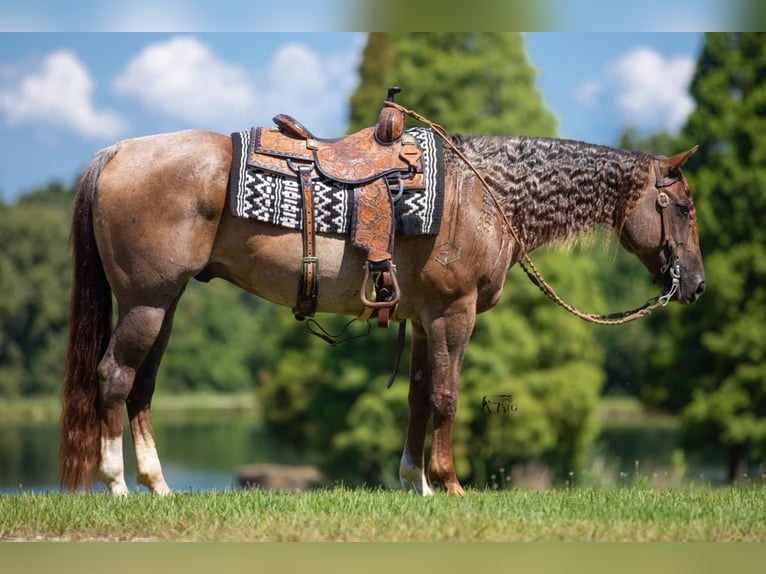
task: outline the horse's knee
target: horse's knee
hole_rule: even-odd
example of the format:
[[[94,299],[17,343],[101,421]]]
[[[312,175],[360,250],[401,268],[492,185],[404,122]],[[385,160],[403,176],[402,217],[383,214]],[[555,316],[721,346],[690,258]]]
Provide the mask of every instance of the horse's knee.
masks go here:
[[[457,410],[457,394],[448,389],[435,389],[432,393],[430,399],[430,404],[435,424],[441,421],[450,422],[454,420]]]

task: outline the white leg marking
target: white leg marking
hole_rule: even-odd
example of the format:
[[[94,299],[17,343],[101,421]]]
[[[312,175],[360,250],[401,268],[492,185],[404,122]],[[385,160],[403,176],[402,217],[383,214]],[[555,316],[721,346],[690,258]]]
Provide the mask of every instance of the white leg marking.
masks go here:
[[[101,461],[98,474],[98,479],[106,484],[110,491],[114,495],[123,496],[129,493],[124,477],[123,452],[123,447],[122,436],[114,438],[101,438]]]
[[[163,476],[159,458],[154,441],[150,436],[145,437],[141,434],[134,435],[134,443],[137,465],[137,480],[153,492],[162,495],[167,495],[172,493]]]
[[[401,460],[399,472],[400,480],[404,488],[408,489],[411,485],[420,496],[429,496],[433,495],[433,491],[428,484],[425,475],[424,470],[419,468],[413,463],[405,447]]]

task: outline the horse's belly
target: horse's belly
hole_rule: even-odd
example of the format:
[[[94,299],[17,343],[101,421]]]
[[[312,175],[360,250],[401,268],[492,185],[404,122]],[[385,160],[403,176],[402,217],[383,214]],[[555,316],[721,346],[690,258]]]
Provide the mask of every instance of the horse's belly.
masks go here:
[[[292,231],[268,224],[230,220],[219,235],[211,257],[211,268],[213,275],[228,279],[242,288],[277,304],[293,307],[296,303],[303,260],[303,242],[300,232]],[[316,251],[318,259],[319,312],[346,314],[359,314],[362,308],[359,292],[363,279],[364,253],[351,245],[347,239],[339,235],[316,235]]]

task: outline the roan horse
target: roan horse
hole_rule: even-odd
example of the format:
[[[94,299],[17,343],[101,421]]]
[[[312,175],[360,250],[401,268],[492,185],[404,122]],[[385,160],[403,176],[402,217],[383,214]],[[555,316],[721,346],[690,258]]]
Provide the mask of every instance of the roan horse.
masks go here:
[[[127,140],[100,151],[82,173],[73,219],[74,278],[70,312],[70,333],[64,386],[60,462],[62,489],[90,488],[95,478],[105,483],[114,495],[127,494],[122,454],[123,410],[126,406],[135,448],[138,483],[159,494],[169,493],[155,445],[150,410],[157,371],[169,338],[176,305],[190,279],[220,277],[272,302],[293,306],[302,254],[301,232],[231,216],[226,208],[232,145],[230,137],[203,131],[187,131]],[[671,298],[686,305],[700,297],[705,287],[693,202],[680,168],[694,149],[667,158],[565,140],[539,138],[453,135],[445,153],[444,211],[439,236],[398,237],[393,254],[402,295],[392,320],[412,322],[408,426],[399,470],[402,483],[427,496],[437,484],[453,495],[465,493],[453,470],[452,429],[457,406],[459,371],[477,314],[491,308],[500,298],[508,270],[527,252],[552,241],[571,239],[601,226],[613,228],[623,247],[635,254]],[[319,234],[316,241],[322,290],[317,307],[319,312],[359,315],[364,254],[341,235]],[[427,476],[425,470],[424,447],[428,418],[432,417],[432,450]],[[111,327],[112,293],[119,309],[116,328]],[[680,285],[673,289],[670,268],[680,271]],[[477,167],[475,173],[455,150]],[[488,190],[476,173],[483,174]]]

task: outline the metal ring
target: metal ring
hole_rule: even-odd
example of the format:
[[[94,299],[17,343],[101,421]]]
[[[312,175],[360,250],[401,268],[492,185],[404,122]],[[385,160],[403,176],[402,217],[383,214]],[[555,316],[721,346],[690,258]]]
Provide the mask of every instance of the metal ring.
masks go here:
[[[400,199],[404,192],[402,179],[400,177],[398,180],[399,191],[393,198],[393,203],[395,203]]]

